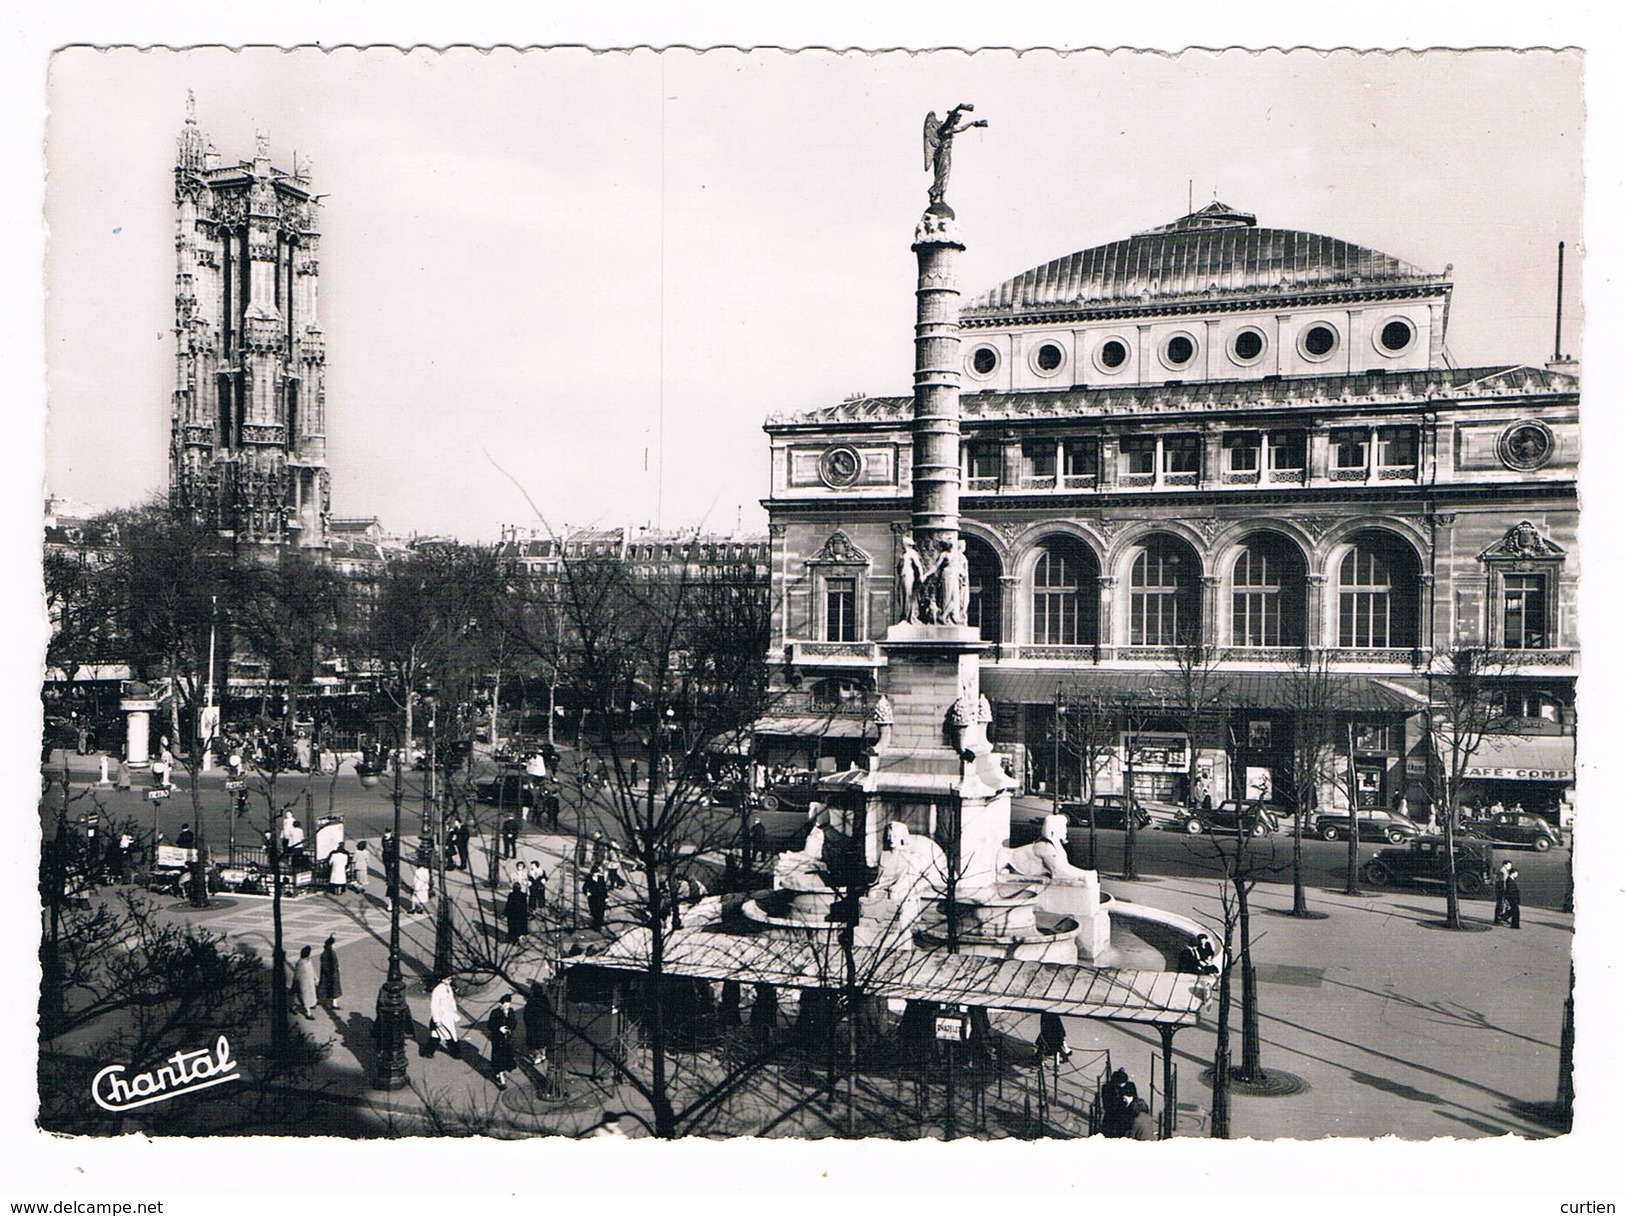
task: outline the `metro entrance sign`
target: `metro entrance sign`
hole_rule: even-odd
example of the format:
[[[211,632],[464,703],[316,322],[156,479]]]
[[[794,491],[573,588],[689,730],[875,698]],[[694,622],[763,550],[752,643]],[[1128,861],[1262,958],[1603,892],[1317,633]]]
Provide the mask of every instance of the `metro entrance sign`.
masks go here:
[[[946,1016],[937,1016],[935,1020],[935,1037],[940,1040],[957,1041],[967,1041],[970,1036],[969,1018],[962,1014]]]
[[[170,797],[170,792],[167,788],[159,787],[155,787],[147,791],[145,796],[147,800],[156,802],[166,800]]]

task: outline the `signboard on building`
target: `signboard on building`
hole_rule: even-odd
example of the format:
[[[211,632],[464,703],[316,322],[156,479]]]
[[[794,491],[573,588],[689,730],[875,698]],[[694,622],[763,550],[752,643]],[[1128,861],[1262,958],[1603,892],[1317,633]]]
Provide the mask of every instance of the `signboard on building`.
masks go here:
[[[970,1034],[969,1019],[961,1013],[947,1016],[938,1016],[935,1020],[935,1037],[940,1040],[959,1041],[969,1040]]]
[[[1140,732],[1132,735],[1125,733],[1121,738],[1126,754],[1132,748],[1133,768],[1143,771],[1187,772],[1189,767],[1189,743],[1186,734],[1169,732]]]

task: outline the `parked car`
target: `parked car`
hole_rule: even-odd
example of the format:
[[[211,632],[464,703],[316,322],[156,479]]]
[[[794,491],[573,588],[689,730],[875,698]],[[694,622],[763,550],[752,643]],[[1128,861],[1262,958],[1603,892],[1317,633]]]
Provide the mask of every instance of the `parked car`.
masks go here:
[[[533,808],[538,806],[544,793],[541,781],[523,772],[502,772],[492,779],[478,782],[476,786],[476,797],[479,802],[491,804],[506,808]]]
[[[1361,840],[1385,840],[1393,844],[1400,844],[1416,838],[1421,834],[1420,829],[1408,818],[1382,807],[1363,807],[1358,810],[1358,832]],[[1347,839],[1350,819],[1347,812],[1329,812],[1315,816],[1312,831],[1323,840],[1334,841]]]
[[[819,797],[818,784],[821,775],[815,771],[807,770],[788,774],[764,788],[759,794],[756,800],[761,809],[772,812],[784,809],[807,810],[812,802],[823,800]]]
[[[1486,820],[1476,822],[1472,828],[1474,834],[1501,843],[1530,846],[1537,851],[1547,851],[1554,845],[1561,845],[1564,840],[1562,832],[1548,821],[1536,815],[1508,812],[1495,815]]]
[[[1256,838],[1278,831],[1282,818],[1291,814],[1282,808],[1263,802],[1245,802],[1228,798],[1210,809],[1196,809],[1185,811],[1180,823],[1186,833],[1192,835],[1207,833],[1236,834],[1244,828]]]
[[[1395,883],[1443,884],[1448,880],[1446,844],[1442,837],[1425,835],[1404,845],[1381,850],[1361,868],[1362,880],[1374,886],[1384,886]],[[1460,895],[1475,896],[1489,888],[1494,861],[1493,848],[1488,842],[1458,839],[1455,846],[1456,886]]]
[[[450,740],[440,742],[435,749],[437,768],[446,771],[456,771],[469,764],[472,757],[472,743],[468,740]],[[426,770],[429,766],[429,755],[425,752],[416,757],[412,767],[417,770]]]
[[[1070,801],[1061,803],[1059,809],[1069,822],[1087,830],[1092,804],[1096,829],[1126,830],[1129,798],[1122,793],[1104,793],[1095,795],[1087,802]],[[1153,818],[1138,800],[1134,800],[1135,828],[1147,828],[1151,823]]]

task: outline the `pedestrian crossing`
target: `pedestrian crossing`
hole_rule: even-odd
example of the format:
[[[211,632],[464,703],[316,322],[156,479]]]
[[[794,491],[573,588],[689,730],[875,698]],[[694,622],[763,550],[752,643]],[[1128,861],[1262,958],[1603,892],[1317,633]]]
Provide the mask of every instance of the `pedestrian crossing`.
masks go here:
[[[377,939],[380,933],[387,936],[389,922],[388,909],[376,903],[368,904],[365,911],[356,896],[330,897],[318,894],[283,900],[282,911],[284,946],[292,954],[304,943],[319,948],[329,935],[334,937],[337,950],[362,939]],[[226,937],[269,949],[273,938],[272,904],[270,899],[243,899],[237,908],[203,922],[205,927]],[[408,914],[403,908],[402,926],[427,914]]]

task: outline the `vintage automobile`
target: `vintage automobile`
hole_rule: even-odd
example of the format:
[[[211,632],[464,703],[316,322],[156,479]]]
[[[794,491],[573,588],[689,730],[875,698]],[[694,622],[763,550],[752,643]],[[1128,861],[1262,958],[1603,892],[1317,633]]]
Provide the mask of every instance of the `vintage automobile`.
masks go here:
[[[1402,846],[1382,849],[1361,868],[1361,878],[1373,886],[1408,883],[1443,884],[1449,880],[1444,837],[1425,835]],[[1489,889],[1494,862],[1493,847],[1487,842],[1459,838],[1455,843],[1456,888],[1461,895],[1475,896]]]
[[[1060,803],[1059,812],[1066,816],[1070,824],[1088,829],[1092,805],[1096,829],[1126,830],[1129,799],[1122,793],[1097,793],[1088,802],[1072,801]],[[1139,799],[1133,799],[1136,828],[1147,828],[1152,822],[1152,816]]]
[[[1392,844],[1402,844],[1421,835],[1420,829],[1408,818],[1381,807],[1363,807],[1358,810],[1358,832],[1361,840],[1385,840]],[[1316,816],[1313,822],[1313,833],[1326,841],[1346,840],[1349,830],[1349,815],[1345,812],[1328,812]]]
[[[1506,812],[1473,823],[1470,830],[1472,834],[1500,843],[1529,846],[1538,851],[1547,851],[1554,845],[1562,845],[1564,838],[1562,832],[1543,818],[1530,814]]]
[[[1278,831],[1282,818],[1291,814],[1282,808],[1263,802],[1245,802],[1228,798],[1210,809],[1194,809],[1185,812],[1181,821],[1182,830],[1191,835],[1199,835],[1204,833],[1235,834],[1244,829],[1255,837],[1261,837]]]
[[[544,793],[542,782],[523,771],[506,771],[489,780],[481,781],[476,784],[476,798],[480,802],[507,808],[533,808],[539,805]]]
[[[768,811],[791,810],[806,811],[812,802],[821,801],[818,790],[819,773],[810,770],[789,773],[762,789],[756,799],[761,809]]]

